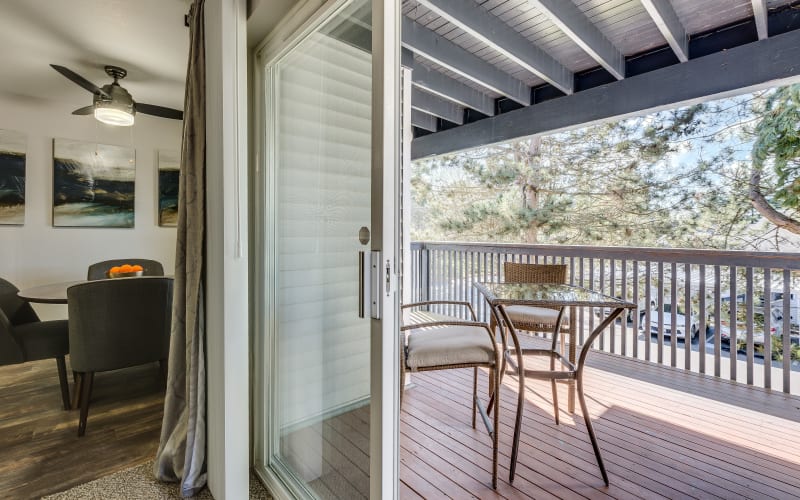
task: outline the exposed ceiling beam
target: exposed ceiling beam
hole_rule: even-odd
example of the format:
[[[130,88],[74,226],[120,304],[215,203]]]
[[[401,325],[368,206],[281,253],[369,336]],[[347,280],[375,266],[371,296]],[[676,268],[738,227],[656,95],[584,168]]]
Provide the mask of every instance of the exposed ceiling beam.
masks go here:
[[[564,66],[505,23],[472,0],[416,0],[419,3],[511,60],[520,66],[551,84],[566,94],[572,94],[574,87],[574,75]]]
[[[766,0],[752,0],[752,5],[757,32],[759,41],[768,38],[768,12],[766,2]]]
[[[492,97],[426,66],[414,61],[411,66],[412,70],[412,84],[415,86],[465,107],[471,108],[489,116],[495,116],[495,105]]]
[[[689,58],[689,45],[687,36],[685,30],[676,13],[668,0],[641,0],[642,4],[680,61],[685,63]]]
[[[416,87],[412,87],[411,104],[412,108],[422,111],[460,125],[464,124],[464,108],[450,101],[441,98],[437,96],[421,90]]]
[[[544,102],[415,139],[412,143],[412,159],[499,143],[537,134],[543,134],[682,106],[774,86],[800,82],[800,66],[797,62],[797,56],[800,52],[800,29],[789,32],[667,67],[549,101]]]
[[[625,64],[624,57],[600,31],[571,0],[528,0],[530,4],[534,6],[547,16],[556,26],[578,45],[591,57],[618,79],[623,79],[625,75]]]
[[[412,126],[416,127],[432,132],[437,132],[437,118],[424,112],[417,110],[412,108],[411,113],[411,122]]]
[[[523,82],[502,71],[480,58],[472,54],[441,36],[406,17],[402,19],[402,42],[403,46],[428,59],[479,84],[484,87],[526,106],[531,104],[531,95],[530,88]]]

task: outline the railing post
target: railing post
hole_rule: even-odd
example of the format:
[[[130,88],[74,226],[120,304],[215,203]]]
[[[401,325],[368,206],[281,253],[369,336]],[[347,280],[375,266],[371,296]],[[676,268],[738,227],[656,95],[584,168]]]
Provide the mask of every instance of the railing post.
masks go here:
[[[419,293],[420,301],[426,301],[430,300],[430,251],[424,243],[419,250],[419,266],[418,266],[420,275],[419,278]]]

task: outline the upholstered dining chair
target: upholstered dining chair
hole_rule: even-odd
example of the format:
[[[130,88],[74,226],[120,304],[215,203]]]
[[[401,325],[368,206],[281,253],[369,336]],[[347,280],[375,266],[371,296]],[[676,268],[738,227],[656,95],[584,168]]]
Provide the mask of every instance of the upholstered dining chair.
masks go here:
[[[497,477],[499,408],[499,387],[500,378],[497,373],[503,347],[499,347],[487,323],[479,322],[472,307],[468,302],[450,301],[428,301],[402,305],[403,314],[401,330],[400,363],[400,403],[402,408],[406,371],[415,372],[473,367],[472,428],[476,427],[476,414],[479,409],[484,424],[492,439],[493,447],[492,488],[497,488]],[[492,423],[478,396],[477,389],[478,367],[488,368],[491,389],[489,414],[494,409],[494,419]],[[471,319],[466,321],[450,316],[429,312],[430,307],[445,306],[456,308],[465,308]]]
[[[70,354],[72,368],[76,375],[76,406],[80,407],[78,437],[85,434],[88,412],[95,373],[119,369],[158,361],[164,371],[169,350],[172,304],[173,279],[164,277],[142,277],[91,281],[70,286],[67,291],[68,298]]]
[[[56,360],[59,378],[63,407],[66,410],[70,409],[70,400],[65,358],[69,351],[67,320],[41,321],[29,303],[17,297],[18,289],[7,280],[0,278],[0,365],[9,365],[52,358]]]
[[[87,274],[87,279],[92,280],[105,279],[109,277],[108,272],[112,267],[126,264],[143,266],[143,276],[164,276],[163,265],[159,262],[154,260],[133,258],[134,259],[115,259],[98,262],[90,265]]]

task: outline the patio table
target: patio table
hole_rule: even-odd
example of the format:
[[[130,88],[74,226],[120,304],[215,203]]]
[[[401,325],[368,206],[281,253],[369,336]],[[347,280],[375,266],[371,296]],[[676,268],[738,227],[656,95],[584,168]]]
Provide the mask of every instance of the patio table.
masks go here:
[[[557,380],[576,380],[578,398],[597,461],[606,485],[608,480],[587,408],[583,391],[583,373],[586,359],[591,346],[601,333],[627,309],[636,310],[637,304],[576,286],[565,284],[505,283],[490,283],[478,282],[473,284],[485,298],[493,313],[498,316],[504,352],[500,378],[509,366],[512,374],[518,377],[518,401],[512,450],[509,481],[513,481],[519,447],[520,429],[525,398],[525,381],[527,377],[552,381],[555,417],[558,425],[558,408],[555,386]],[[554,331],[550,349],[531,349],[521,347],[516,329],[504,309],[510,305],[520,305],[557,308],[559,312]],[[590,307],[609,312],[587,338],[581,350],[577,363],[562,356],[557,350],[557,340],[566,307]],[[525,355],[547,356],[550,361],[550,370],[531,370],[525,368]],[[513,348],[508,345],[508,332],[512,336]],[[561,364],[558,370],[555,366],[556,360]],[[570,342],[575,343],[574,337]]]

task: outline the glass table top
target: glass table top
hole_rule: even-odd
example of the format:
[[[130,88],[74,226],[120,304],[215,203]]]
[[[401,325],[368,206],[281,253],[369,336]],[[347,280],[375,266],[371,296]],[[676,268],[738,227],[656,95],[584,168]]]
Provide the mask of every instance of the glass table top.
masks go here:
[[[509,283],[486,283],[478,282],[473,285],[482,293],[490,304],[495,305],[509,304],[547,306],[580,306],[622,308],[637,308],[636,304],[625,300],[605,295],[601,293],[573,285],[563,284]]]

